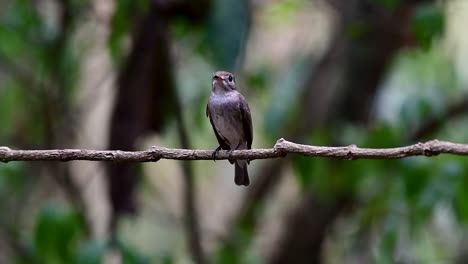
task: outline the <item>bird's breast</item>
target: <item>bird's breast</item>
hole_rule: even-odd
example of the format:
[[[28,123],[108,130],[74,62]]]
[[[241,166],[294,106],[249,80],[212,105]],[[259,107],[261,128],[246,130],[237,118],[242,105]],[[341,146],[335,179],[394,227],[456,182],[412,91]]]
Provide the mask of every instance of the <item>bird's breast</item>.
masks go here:
[[[227,95],[211,95],[209,101],[209,113],[212,119],[214,125],[216,129],[220,135],[228,140],[228,142],[232,149],[239,147],[241,149],[245,144],[245,139],[243,126],[241,114],[239,104],[239,97]]]

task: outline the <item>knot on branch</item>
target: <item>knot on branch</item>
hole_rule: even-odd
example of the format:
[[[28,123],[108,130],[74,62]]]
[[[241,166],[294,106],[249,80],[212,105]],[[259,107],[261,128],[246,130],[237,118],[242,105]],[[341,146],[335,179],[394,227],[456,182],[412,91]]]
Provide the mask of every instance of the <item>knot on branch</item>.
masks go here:
[[[7,152],[12,150],[8,147],[4,146],[0,146],[0,152]]]
[[[113,159],[115,157],[114,153],[108,153],[110,152],[104,154],[105,158],[109,159]]]
[[[151,146],[148,151],[151,157],[150,156],[149,161],[156,162],[160,160],[161,158],[161,151],[163,151],[163,148],[156,146]]]
[[[287,145],[288,141],[287,141],[283,138],[279,138],[281,139],[278,139],[274,146],[274,148],[275,152],[279,154],[279,156],[281,156],[283,157],[287,155],[288,149]]]
[[[346,147],[347,149],[346,159],[349,160],[354,160],[356,159],[355,155],[356,149],[357,151],[357,146],[355,144],[351,144],[353,145],[350,145]]]
[[[423,144],[421,143],[418,144],[422,144],[423,153],[422,154],[429,157],[431,156],[435,156],[441,153],[439,152],[441,151],[437,150],[437,146],[439,145],[439,141],[436,139],[434,139]]]

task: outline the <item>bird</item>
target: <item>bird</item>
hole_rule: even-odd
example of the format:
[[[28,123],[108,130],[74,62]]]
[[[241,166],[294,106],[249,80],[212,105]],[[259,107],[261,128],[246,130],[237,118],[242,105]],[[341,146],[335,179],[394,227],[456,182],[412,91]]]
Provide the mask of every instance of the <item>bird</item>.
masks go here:
[[[218,142],[219,146],[213,152],[213,158],[215,161],[217,153],[222,149],[231,151],[238,150],[251,149],[253,138],[253,134],[251,114],[249,106],[245,98],[237,89],[235,77],[232,73],[225,71],[216,71],[212,77],[212,87],[206,110],[206,114],[209,119]],[[235,166],[235,174],[234,181],[236,185],[241,185],[248,186],[250,183],[247,167],[249,160],[229,160],[229,162]]]

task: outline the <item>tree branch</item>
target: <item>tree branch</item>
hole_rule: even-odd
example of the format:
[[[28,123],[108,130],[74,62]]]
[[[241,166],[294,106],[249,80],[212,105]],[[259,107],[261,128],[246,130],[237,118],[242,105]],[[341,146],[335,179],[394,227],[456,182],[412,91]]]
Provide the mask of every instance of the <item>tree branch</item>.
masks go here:
[[[276,143],[274,147],[270,149],[260,149],[225,151],[219,151],[216,158],[218,160],[235,159],[247,159],[251,160],[260,159],[267,159],[283,157],[289,154],[298,154],[306,156],[335,158],[347,160],[364,159],[399,159],[412,156],[432,156],[440,154],[450,154],[464,156],[468,156],[468,144],[461,144],[437,140],[433,140],[423,143],[419,143],[403,147],[378,149],[376,148],[360,148],[354,145],[338,147],[333,147],[304,145],[290,142],[281,138]],[[161,147],[153,147],[147,150],[139,151],[101,150],[71,149],[41,150],[13,150],[7,147],[0,147],[0,162],[21,161],[67,161],[78,160],[101,161],[126,162],[154,162],[162,159],[185,160],[211,160],[213,151],[207,150],[176,149]]]

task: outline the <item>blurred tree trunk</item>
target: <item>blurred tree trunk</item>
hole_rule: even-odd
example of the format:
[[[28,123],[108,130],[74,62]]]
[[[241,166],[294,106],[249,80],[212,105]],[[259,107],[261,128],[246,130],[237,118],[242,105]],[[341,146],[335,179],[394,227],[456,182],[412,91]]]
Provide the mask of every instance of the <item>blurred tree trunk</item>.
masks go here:
[[[45,72],[48,76],[42,78],[38,85],[38,96],[41,100],[42,117],[44,121],[44,138],[43,136],[44,148],[48,149],[65,148],[73,144],[76,138],[76,134],[73,127],[75,116],[71,98],[71,92],[74,86],[69,77],[67,70],[67,63],[71,63],[68,59],[68,52],[71,48],[71,44],[77,16],[73,12],[73,7],[71,2],[67,0],[57,0],[53,3],[57,5],[57,17],[59,30],[56,36],[45,47],[49,60],[45,62]],[[77,186],[71,178],[69,164],[46,162],[44,166],[45,175],[50,175],[54,180],[60,186],[68,201],[81,211],[84,210],[84,202],[80,194]]]
[[[75,100],[77,116],[75,131],[78,136],[74,144],[76,148],[106,149],[110,128],[110,118],[115,96],[114,89],[116,73],[114,69],[108,49],[108,38],[110,34],[111,17],[115,2],[111,0],[98,0],[91,3],[92,7],[81,18],[77,27],[77,42],[86,44],[87,49],[82,58],[81,65],[81,77],[78,83],[77,95]],[[108,182],[106,176],[105,163],[99,162],[88,163],[78,162],[72,162],[70,166],[72,179],[77,185],[83,198],[85,207],[85,214],[93,239],[105,241],[109,238],[110,224],[110,203],[108,195]]]
[[[178,101],[171,56],[169,22],[172,17],[183,17],[194,24],[204,20],[208,13],[208,7],[209,1],[205,0],[197,1],[153,1],[149,12],[140,19],[135,25],[132,34],[132,47],[129,55],[118,77],[118,88],[115,109],[112,117],[109,149],[134,150],[139,139],[147,133],[159,133],[169,119],[175,116],[179,131],[179,138],[183,147],[190,148],[189,138],[184,125],[183,111]],[[110,195],[113,211],[112,226],[115,228],[119,215],[125,213],[132,213],[136,212],[135,191],[140,175],[136,164],[109,164]],[[191,165],[185,162],[183,166],[185,190],[184,194],[184,206],[186,227],[190,250],[195,263],[205,263],[202,250],[196,206],[196,196]]]
[[[199,22],[206,17],[209,1],[201,0],[199,1],[154,1],[148,13],[141,17],[134,18],[137,22],[133,25],[132,40],[132,46],[128,56],[118,76],[116,105],[112,116],[109,149],[134,150],[136,141],[142,136],[149,133],[160,133],[166,122],[172,118],[175,110],[176,102],[175,98],[176,94],[170,57],[169,20],[176,16],[183,16],[194,22]],[[133,192],[138,181],[137,165],[131,164],[109,164],[110,192],[114,214],[116,216],[122,213],[133,213],[136,209]]]
[[[135,150],[135,143],[144,135],[151,132],[159,132],[174,110],[174,86],[172,82],[172,72],[170,72],[170,63],[168,42],[167,21],[156,8],[151,8],[148,14],[143,17],[140,22],[135,25],[132,34],[132,47],[129,55],[118,76],[116,105],[112,114],[109,149]],[[115,219],[120,213],[133,213],[136,209],[134,198],[134,190],[139,178],[137,171],[138,164],[109,164],[110,196]]]

